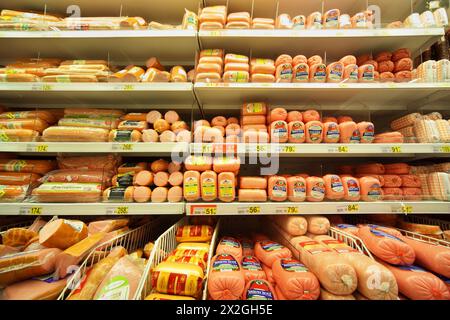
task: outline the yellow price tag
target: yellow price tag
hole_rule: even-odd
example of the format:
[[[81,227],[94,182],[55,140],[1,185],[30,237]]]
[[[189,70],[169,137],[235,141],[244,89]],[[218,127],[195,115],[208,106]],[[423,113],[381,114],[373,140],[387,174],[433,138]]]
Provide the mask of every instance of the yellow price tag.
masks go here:
[[[42,90],[45,91],[51,91],[53,89],[51,85],[49,84],[45,84],[42,86]]]
[[[119,208],[118,206],[115,212],[116,214],[120,215],[124,215],[128,214],[128,209],[130,209],[126,206],[120,206]]]
[[[359,210],[359,205],[357,204],[350,204],[349,206],[348,204],[347,211],[350,212],[358,212]]]
[[[339,146],[338,148],[338,152],[341,153],[348,153],[348,146]]]
[[[203,144],[202,147],[202,153],[212,153],[212,145],[208,144]]]
[[[450,153],[450,146],[446,145],[447,146],[442,146],[441,148],[441,152],[444,153]]]
[[[402,153],[402,151],[401,146],[394,146],[392,147],[391,148],[392,152],[395,153]]]
[[[265,145],[257,145],[256,147],[256,151],[259,152],[265,152],[267,149]]]
[[[42,213],[42,208],[40,207],[31,207],[30,212],[31,215],[41,215]]]
[[[260,207],[249,207],[248,209],[248,213],[252,214],[256,214],[261,212]]]
[[[126,91],[133,91],[134,89],[134,85],[130,84],[126,84],[123,86],[123,90]]]
[[[123,144],[122,146],[122,150],[125,151],[132,151],[133,149],[133,144],[125,143],[127,144]]]
[[[37,145],[36,147],[36,151],[39,152],[48,152],[48,145]]]
[[[204,214],[209,215],[216,215],[217,213],[217,209],[216,207],[212,207],[210,208],[205,208],[204,213]]]
[[[402,205],[402,213],[406,214],[410,214],[414,212],[413,211],[412,206],[408,205]]]
[[[290,214],[294,214],[298,213],[298,207],[288,207],[287,209],[287,213]]]
[[[287,153],[295,153],[296,151],[296,147],[294,146],[285,146],[282,148],[282,152]]]

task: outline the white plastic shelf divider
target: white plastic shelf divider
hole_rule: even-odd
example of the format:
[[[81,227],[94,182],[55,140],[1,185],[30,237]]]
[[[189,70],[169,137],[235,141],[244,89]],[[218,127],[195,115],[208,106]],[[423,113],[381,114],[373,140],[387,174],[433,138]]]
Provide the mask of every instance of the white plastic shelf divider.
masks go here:
[[[200,30],[198,35],[202,49],[217,48],[222,48],[229,52],[246,54],[251,47],[253,57],[269,58],[276,57],[282,53],[293,55],[301,54],[309,56],[315,54],[323,56],[326,51],[328,59],[339,59],[348,54],[357,55],[370,52],[392,51],[402,48],[409,48],[413,54],[437,41],[444,33],[444,28],[412,29],[359,29],[315,30],[226,30]]]
[[[160,108],[173,108],[173,106],[183,106],[190,109],[195,100],[192,91],[192,83],[46,83],[36,82],[21,83],[0,83],[0,99],[3,104],[13,106],[28,105],[34,107],[45,104],[47,109],[51,105],[65,107],[68,105],[120,105],[120,108],[139,108],[153,106]]]
[[[42,57],[61,57],[67,59],[100,59],[107,60],[114,65],[127,65],[131,64],[144,65],[146,60],[151,56],[158,57],[164,65],[172,65],[177,64],[190,66],[194,65],[195,53],[198,48],[197,33],[193,30],[109,30],[99,31],[0,31],[0,63],[5,64],[15,60],[19,52],[22,57],[37,57],[38,53]]]
[[[400,214],[413,214],[417,213],[424,214],[437,214],[450,212],[450,202],[432,201],[423,201],[419,202],[409,201],[398,202],[390,201],[385,201],[381,202],[318,202],[314,203],[310,202],[256,202],[252,203],[240,202],[225,203],[221,202],[207,203],[186,203],[186,215],[256,215],[299,214],[303,215],[316,214],[387,214],[395,213]]]
[[[0,208],[0,215],[30,215],[34,216],[39,215],[94,215],[160,215],[172,215],[183,214],[185,210],[185,206],[183,202],[178,203],[1,203]]]
[[[406,106],[419,109],[422,105],[421,101],[426,101],[430,97],[434,99],[433,95],[439,94],[440,100],[448,99],[450,95],[450,82],[432,83],[422,83],[413,82],[409,83],[232,83],[195,83],[194,90],[204,110],[211,109],[240,108],[242,103],[250,101],[264,101],[275,104],[296,105],[304,104],[308,105],[315,104],[320,106],[324,110],[335,110],[339,108],[346,110],[361,110],[362,106],[369,110],[405,110]]]
[[[147,143],[143,142],[133,143],[120,143],[98,142],[2,142],[0,145],[0,152],[17,152],[36,153],[44,155],[51,153],[67,152],[76,153],[150,153],[153,155],[169,155],[173,153],[181,153],[186,154],[189,150],[189,143]]]
[[[410,157],[416,155],[420,155],[441,156],[448,157],[450,153],[450,144],[308,144],[304,143],[300,144],[245,144],[241,143],[237,144],[223,144],[221,148],[216,148],[214,144],[191,143],[189,152],[197,154],[212,154],[216,149],[223,153],[230,152],[235,152],[240,155],[253,155],[278,154],[282,157],[312,157],[316,156],[349,157],[359,156],[370,157]]]

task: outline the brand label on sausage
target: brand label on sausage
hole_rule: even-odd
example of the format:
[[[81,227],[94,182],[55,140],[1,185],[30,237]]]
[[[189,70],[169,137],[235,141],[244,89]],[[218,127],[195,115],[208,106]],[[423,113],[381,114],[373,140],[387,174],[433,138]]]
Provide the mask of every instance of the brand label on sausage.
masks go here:
[[[286,247],[276,242],[269,240],[263,240],[265,241],[261,241],[260,244],[263,250],[271,252],[270,251],[280,250]]]
[[[329,239],[331,240],[322,240],[322,243],[329,247],[335,251],[339,253],[345,253],[354,252],[358,252],[358,251],[349,246],[342,242],[338,240],[332,239],[334,240]]]
[[[297,245],[299,245],[305,250],[311,254],[317,254],[325,252],[331,252],[331,250],[325,246],[321,244],[316,241],[312,240],[309,241],[301,242]]]
[[[397,237],[380,230],[372,228],[370,230],[372,234],[373,234],[379,237],[384,237],[386,238],[395,240],[403,242],[402,240]]]
[[[374,81],[375,78],[374,73],[374,67],[371,65],[365,65],[367,66],[363,66],[362,79],[362,81],[371,82],[369,81]]]
[[[202,180],[202,186],[201,184],[202,191],[202,195],[207,196],[215,196],[216,194],[217,187],[216,184],[216,180],[213,178],[211,178],[207,177]]]
[[[63,219],[64,223],[68,225],[78,232],[81,232],[83,228],[84,224],[84,223],[80,221],[71,220]]]
[[[336,10],[330,10],[326,16],[325,17],[324,26],[327,28],[334,28],[338,27],[339,23],[339,12]]]
[[[132,186],[133,184],[133,179],[134,175],[131,173],[125,173],[121,174],[118,174],[117,177],[117,181],[116,185],[118,186],[125,187]]]
[[[405,265],[403,266],[397,266],[399,269],[408,271],[417,272],[427,272],[427,271],[417,266],[411,265]]]
[[[279,78],[280,79],[287,80],[291,80],[292,78],[292,65],[290,64],[283,64],[278,67],[280,69]]]
[[[354,228],[358,228],[354,225],[348,224],[340,224],[336,225],[337,227],[341,229]]]
[[[278,179],[275,183],[272,188],[272,195],[275,197],[279,197],[281,198],[286,196],[287,192],[287,186],[286,181],[282,179]]]
[[[354,130],[351,137],[350,138],[350,143],[360,143],[361,139],[360,133],[358,129],[357,129],[355,130]]]
[[[313,125],[308,128],[308,133],[311,141],[313,142],[320,141],[322,138],[322,127],[318,125]]]
[[[199,192],[199,188],[198,181],[199,180],[194,177],[187,177],[184,182],[184,195],[187,196],[194,196],[198,194]]]
[[[4,132],[1,132],[0,130],[0,142],[10,142],[11,140],[9,136]]]
[[[342,80],[343,74],[343,65],[339,63],[336,63],[331,69],[328,76],[329,79],[334,81],[338,81]]]
[[[232,71],[230,74],[230,82],[238,82],[236,83],[243,82],[248,82],[248,72],[240,71]]]
[[[293,186],[293,196],[296,197],[305,197],[306,193],[306,186],[304,182],[302,181],[296,181]]]
[[[364,131],[362,133],[362,141],[364,142],[371,143],[374,139],[375,130],[373,125],[368,125]]]
[[[304,63],[301,63],[294,67],[294,79],[298,82],[307,82],[309,78],[309,69],[308,65]]]
[[[114,142],[131,142],[131,140],[132,130],[117,130],[115,133],[114,138]]]
[[[257,280],[251,280],[249,284],[249,287],[246,293],[246,300],[274,300],[274,296],[267,282],[266,281],[255,279]]]
[[[125,120],[127,121],[123,121],[120,125],[126,127],[124,126],[129,127],[136,127],[136,128],[140,126],[140,122],[139,121]]]
[[[326,138],[331,141],[333,141],[333,140],[337,142],[339,140],[340,136],[340,134],[338,126],[336,123],[329,123],[328,126],[326,133]]]
[[[252,256],[244,256],[242,262],[242,267],[244,270],[248,270],[261,271],[262,269],[260,262],[254,257]]]
[[[258,58],[254,60],[256,62],[253,64],[262,64],[260,65],[269,64],[273,64],[273,62],[269,59],[264,59]]]
[[[249,103],[251,104],[247,104],[246,107],[247,113],[261,113],[263,110],[263,103]]]
[[[348,75],[348,78],[353,81],[357,81],[358,79],[358,68],[355,64],[354,66],[348,66],[346,67],[346,71]]]
[[[305,137],[305,133],[304,126],[301,122],[296,122],[291,126],[290,136],[292,139],[299,140],[303,139]]]
[[[213,272],[220,272],[235,271],[239,271],[240,269],[239,264],[232,255],[226,254],[218,254],[213,264],[212,269]]]
[[[274,137],[279,139],[281,138],[285,138],[287,135],[287,127],[285,122],[283,121],[276,121],[272,126],[272,131],[271,129],[272,137]]]
[[[282,258],[280,262],[282,267],[285,271],[294,272],[308,272],[308,270],[306,266],[302,264],[297,260],[289,258]]]
[[[228,179],[225,179],[219,182],[219,197],[222,198],[231,198],[233,197],[234,189],[234,184],[232,180]]]
[[[296,29],[304,29],[306,24],[306,20],[305,16],[301,15],[297,16],[295,16],[292,20],[293,24],[293,28]]]
[[[354,17],[354,22],[357,28],[366,28],[367,26],[367,21],[365,13],[357,13]]]
[[[37,190],[42,191],[56,193],[71,193],[71,192],[75,193],[84,192],[88,193],[93,192],[101,192],[101,184],[91,183],[52,183],[48,182],[39,186]]]
[[[108,196],[108,200],[113,201],[111,200],[120,201],[124,200],[125,196],[126,187],[114,187],[112,188],[111,188]]]
[[[314,198],[321,199],[325,194],[325,187],[323,182],[318,182],[312,187],[311,191],[311,195],[310,196]]]
[[[370,199],[374,201],[379,200],[381,199],[382,193],[381,188],[379,184],[375,183],[370,187],[367,195]]]
[[[360,189],[356,180],[352,179],[349,179],[345,182],[347,183],[348,195],[350,197],[358,197],[360,194]]]
[[[333,175],[331,178],[331,188],[333,191],[338,193],[343,192],[343,187],[341,179],[337,175]]]
[[[221,56],[222,54],[222,50],[220,49],[205,49],[207,50],[203,50],[201,53],[202,56]]]
[[[0,185],[0,198],[2,198],[6,193],[5,189],[6,189],[7,186],[5,185]]]
[[[236,248],[240,248],[241,246],[239,242],[235,239],[231,237],[223,237],[220,242],[221,245],[224,245]]]
[[[23,171],[22,170],[27,164],[26,160],[12,160],[5,164],[5,171],[19,172]]]
[[[325,82],[326,78],[326,67],[324,64],[320,64],[316,69],[313,75],[313,79],[317,82]]]
[[[130,286],[129,282],[127,278],[121,275],[111,278],[101,290],[99,294],[95,299],[98,300],[129,300]]]

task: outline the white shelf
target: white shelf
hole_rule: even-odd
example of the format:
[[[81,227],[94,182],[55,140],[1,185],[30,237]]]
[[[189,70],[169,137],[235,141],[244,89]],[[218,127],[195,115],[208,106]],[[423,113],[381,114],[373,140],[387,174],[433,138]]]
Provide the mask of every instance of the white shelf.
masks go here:
[[[78,203],[2,203],[0,207],[0,215],[155,215],[162,214],[169,215],[184,214],[185,204],[181,202],[179,203]]]
[[[228,109],[232,108],[239,109],[243,102],[254,101],[266,101],[273,104],[319,106],[324,110],[334,110],[338,109],[347,110],[405,110],[407,106],[413,108],[421,108],[425,102],[448,99],[450,95],[450,82],[434,83],[423,83],[412,82],[408,83],[287,83],[196,83],[193,88],[203,109]]]
[[[152,56],[158,57],[163,65],[173,65],[178,64],[190,66],[194,65],[195,53],[198,48],[198,44],[196,31],[190,30],[106,30],[103,31],[0,31],[0,63],[4,64],[14,61],[18,53],[23,57],[38,57],[60,57],[66,59],[101,59],[109,61],[113,65],[127,65],[131,64],[144,65],[146,60]]]
[[[342,157],[352,157],[356,156],[369,157],[411,157],[416,155],[425,156],[439,156],[448,157],[450,153],[450,144],[308,144],[304,143],[300,144],[246,144],[242,143],[236,144],[220,144],[216,145],[212,144],[193,143],[189,145],[191,153],[199,154],[228,153],[235,152],[240,155],[251,155],[278,154],[282,157],[313,157],[317,156]]]
[[[0,145],[0,152],[11,152],[32,153],[44,155],[63,152],[78,153],[118,153],[135,154],[150,153],[155,156],[167,156],[173,153],[187,153],[189,149],[189,143],[147,143],[143,142],[135,143],[116,143],[76,142],[2,142]]]
[[[199,31],[199,37],[202,48],[224,48],[227,52],[248,54],[251,47],[252,57],[275,58],[282,53],[293,55],[302,54],[308,56],[316,54],[327,56],[327,61],[331,62],[348,54],[360,55],[369,52],[393,51],[399,48],[408,48],[414,53],[436,42],[444,33],[444,28],[431,28],[427,29],[357,29],[335,30],[221,30]]]
[[[191,109],[194,102],[194,97],[192,91],[192,83],[75,83],[19,83],[5,82],[0,84],[0,99],[4,105],[9,104],[14,107],[19,105],[36,107],[36,105],[42,105],[58,107],[67,107],[67,105],[120,105],[120,108],[125,108],[132,109],[152,106],[160,108],[172,108],[175,106]]]
[[[263,202],[247,203],[243,202],[221,203],[186,203],[186,215],[265,215],[288,214],[354,214],[388,214],[392,213],[405,214],[438,214],[450,212],[450,202],[428,201],[417,202],[407,201],[398,202],[390,201],[384,202],[283,202]]]

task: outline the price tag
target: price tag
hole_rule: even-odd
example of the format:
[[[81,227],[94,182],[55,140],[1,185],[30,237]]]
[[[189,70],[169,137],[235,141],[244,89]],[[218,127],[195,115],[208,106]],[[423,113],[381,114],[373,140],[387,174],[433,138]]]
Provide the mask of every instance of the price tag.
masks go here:
[[[123,143],[121,144],[113,144],[112,146],[112,150],[115,151],[133,151],[134,149],[134,144],[130,143]]]
[[[36,147],[36,151],[39,152],[48,152],[48,145],[42,144],[44,145],[37,145]]]
[[[129,213],[129,207],[127,206],[120,206],[115,209],[114,213],[118,215],[125,215]]]
[[[216,215],[217,213],[217,209],[216,207],[213,207],[209,208],[205,208],[204,213],[207,215]]]
[[[202,144],[201,151],[203,153],[212,153],[213,151],[213,145],[209,144]]]
[[[53,86],[49,84],[43,84],[42,86],[42,90],[45,91],[49,91],[53,90]]]
[[[266,152],[267,150],[267,146],[265,145],[256,145],[256,152]]]
[[[298,207],[287,207],[287,213],[290,214],[297,214],[299,212]]]
[[[205,206],[201,206],[203,205],[197,206],[193,205],[190,209],[190,214],[193,215],[216,215],[217,213],[217,206],[213,205]]]
[[[413,209],[412,206],[408,205],[402,205],[401,209],[402,213],[406,214],[410,214],[413,213]]]
[[[30,213],[28,214],[33,215],[42,215],[42,207],[31,207],[30,209]]]
[[[247,213],[252,214],[257,214],[261,212],[261,208],[258,206],[252,206],[254,207],[249,207],[247,211]]]
[[[126,91],[133,91],[134,89],[134,85],[130,84],[126,84],[123,86],[123,90]]]
[[[296,151],[296,147],[294,146],[283,146],[280,151],[286,153],[295,153]]]
[[[347,206],[347,211],[350,212],[358,212],[359,210],[359,204],[351,204]]]
[[[448,145],[444,146],[441,147],[441,152],[444,153],[450,153],[450,146]]]
[[[349,152],[348,147],[349,146],[339,146],[338,148],[338,152],[341,153],[347,153]]]
[[[391,148],[391,152],[394,153],[402,153],[402,151],[401,146],[392,146]]]

